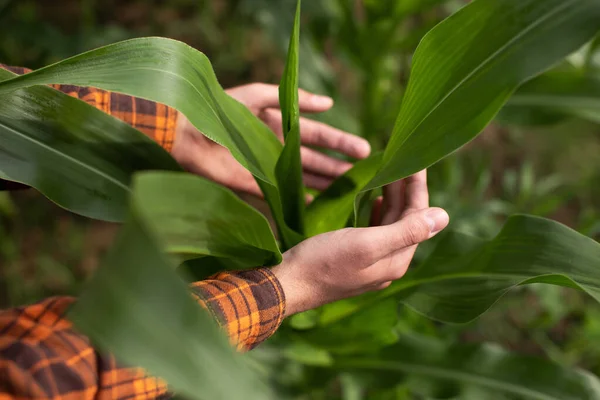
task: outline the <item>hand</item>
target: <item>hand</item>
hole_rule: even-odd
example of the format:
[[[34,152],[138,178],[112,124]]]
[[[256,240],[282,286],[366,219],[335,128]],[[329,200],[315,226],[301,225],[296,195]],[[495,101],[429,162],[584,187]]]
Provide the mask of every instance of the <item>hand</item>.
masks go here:
[[[416,245],[434,236],[446,227],[449,222],[448,214],[440,208],[429,208],[426,172],[424,171],[404,180],[396,182],[384,188],[384,197],[376,200],[372,215],[372,228],[350,228],[327,233],[308,239],[285,253],[283,262],[272,270],[281,283],[286,299],[286,316],[316,308],[328,303],[372,291],[387,288],[393,281],[401,278],[407,270],[416,250]]]
[[[192,124],[180,113],[177,124],[177,132],[172,154],[179,163],[190,172],[201,175],[237,191],[241,191],[262,197],[262,193],[251,174],[237,162],[228,150],[200,134]],[[370,152],[370,147],[366,140],[315,121],[301,118],[301,140],[304,145],[317,146],[333,150],[345,155],[359,159],[366,158]],[[276,135],[283,141],[281,110],[279,110],[278,87],[274,85],[260,84],[251,84],[230,89],[225,92],[247,107],[273,130]],[[301,152],[305,186],[319,190],[324,190],[338,177],[351,168],[352,164],[328,156],[303,146]],[[300,112],[315,113],[327,111],[334,105],[331,98],[316,95],[300,90],[299,95]]]

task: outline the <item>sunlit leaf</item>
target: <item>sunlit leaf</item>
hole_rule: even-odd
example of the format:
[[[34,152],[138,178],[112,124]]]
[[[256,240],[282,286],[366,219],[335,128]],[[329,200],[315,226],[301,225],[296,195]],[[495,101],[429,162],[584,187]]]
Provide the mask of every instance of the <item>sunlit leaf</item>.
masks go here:
[[[25,87],[42,84],[69,84],[94,87],[139,97],[166,104],[182,112],[198,130],[211,139],[229,149],[234,157],[255,176],[270,205],[281,235],[289,242],[297,241],[299,235],[285,225],[282,205],[275,177],[275,165],[283,147],[265,124],[252,114],[249,109],[226,94],[218,82],[208,58],[202,53],[181,42],[162,38],[140,38],[121,42],[84,53],[36,71],[0,83],[0,95]]]
[[[475,0],[431,30],[421,42],[414,56],[410,79],[398,118],[380,168],[363,190],[370,190],[408,176],[430,166],[470,141],[491,121],[519,85],[543,72],[591,39],[600,30],[600,1],[590,0]],[[346,209],[362,189],[357,187],[340,197],[324,199],[320,204],[321,209]],[[348,216],[340,216],[340,220],[330,220],[331,226],[338,226],[344,223]],[[361,174],[357,170],[351,174]]]

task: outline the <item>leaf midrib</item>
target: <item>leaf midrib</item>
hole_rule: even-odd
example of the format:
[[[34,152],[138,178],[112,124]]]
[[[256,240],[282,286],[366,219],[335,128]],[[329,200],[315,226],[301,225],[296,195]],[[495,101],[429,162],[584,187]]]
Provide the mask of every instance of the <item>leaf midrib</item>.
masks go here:
[[[129,186],[124,184],[101,171],[88,165],[73,157],[65,153],[59,151],[47,145],[4,124],[0,118],[0,126],[33,143],[52,153],[54,153],[76,164],[77,164],[103,178],[128,192],[130,191]]]
[[[547,13],[531,24],[518,34],[512,38],[504,45],[492,54],[485,60],[475,68],[446,94],[419,122],[414,128],[399,145],[389,158],[393,158],[400,150],[406,141],[408,141],[412,136],[429,117],[451,96],[464,84],[495,59],[507,50],[512,45],[516,43],[527,34],[539,26],[544,22],[566,8],[572,5],[576,0],[572,0],[566,2]]]

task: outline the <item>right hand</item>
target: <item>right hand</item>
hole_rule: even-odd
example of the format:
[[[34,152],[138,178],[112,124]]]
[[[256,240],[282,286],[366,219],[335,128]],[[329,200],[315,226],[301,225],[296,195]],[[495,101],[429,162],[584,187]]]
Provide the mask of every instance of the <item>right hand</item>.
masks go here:
[[[376,200],[372,217],[372,228],[349,228],[318,235],[303,242],[286,252],[282,263],[272,269],[279,280],[286,298],[286,316],[316,308],[328,303],[362,294],[369,291],[383,289],[405,274],[416,250],[416,245],[434,236],[446,227],[449,222],[448,214],[441,208],[429,208],[429,198],[426,179],[426,170],[404,180],[393,183],[384,188],[384,197]]]

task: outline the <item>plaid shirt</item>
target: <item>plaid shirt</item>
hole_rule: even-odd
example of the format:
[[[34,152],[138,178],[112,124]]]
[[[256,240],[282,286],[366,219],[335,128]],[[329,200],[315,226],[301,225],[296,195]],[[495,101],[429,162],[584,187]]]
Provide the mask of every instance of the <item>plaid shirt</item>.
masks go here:
[[[99,352],[94,349],[88,338],[78,333],[64,316],[75,299],[66,297],[55,297],[31,305],[0,311],[0,400],[9,398],[64,399],[153,399],[170,397],[166,383],[158,378],[147,376],[142,369],[122,367],[112,355]],[[269,269],[264,268],[250,271],[222,272],[206,280],[194,283],[190,287],[193,296],[199,304],[210,312],[230,337],[232,343],[241,351],[251,349],[272,335],[282,322],[285,309],[285,298],[278,281]],[[177,112],[167,106],[141,99],[91,88],[57,85],[54,88],[80,99],[128,123],[155,140],[167,150],[171,149],[175,135]],[[0,64],[0,68],[5,68],[19,74],[26,73],[27,69],[6,67]]]

